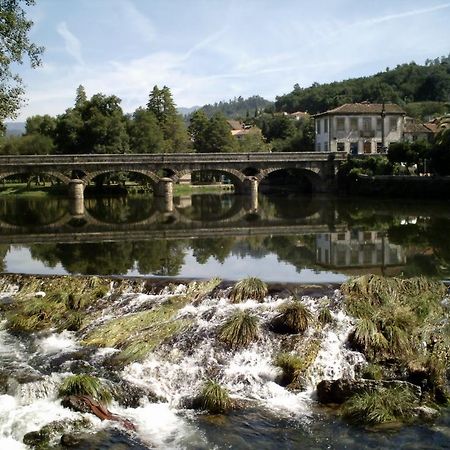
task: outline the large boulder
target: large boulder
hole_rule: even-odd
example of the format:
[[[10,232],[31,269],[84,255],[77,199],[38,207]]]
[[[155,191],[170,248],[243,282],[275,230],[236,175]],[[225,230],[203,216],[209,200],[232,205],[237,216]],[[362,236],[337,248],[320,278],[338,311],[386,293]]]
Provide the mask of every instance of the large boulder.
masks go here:
[[[317,386],[317,396],[320,403],[328,404],[332,403],[337,404],[341,404],[354,395],[365,392],[372,392],[382,388],[386,388],[401,387],[410,390],[419,401],[422,394],[420,387],[408,382],[395,380],[391,381],[381,381],[365,379],[352,379],[342,378],[337,380],[322,380]]]

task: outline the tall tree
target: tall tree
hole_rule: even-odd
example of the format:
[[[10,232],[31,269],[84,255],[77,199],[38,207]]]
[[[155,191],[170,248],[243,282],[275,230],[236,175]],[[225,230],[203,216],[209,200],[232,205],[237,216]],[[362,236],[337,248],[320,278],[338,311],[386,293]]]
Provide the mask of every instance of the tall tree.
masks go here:
[[[175,103],[174,103],[170,89],[165,85],[161,90],[155,84],[149,96],[149,100],[147,104],[147,110],[153,113],[157,119],[160,127],[164,137],[163,152],[182,152],[187,150],[189,146],[189,142],[186,127],[182,118],[177,112]]]
[[[130,151],[133,153],[161,153],[164,149],[163,145],[164,139],[163,133],[153,112],[140,108],[134,112],[128,123],[128,132],[130,140]]]
[[[23,64],[25,58],[28,57],[32,68],[36,68],[41,62],[40,57],[43,51],[43,47],[39,47],[30,41],[28,35],[33,23],[32,21],[27,19],[24,10],[21,5],[30,6],[34,4],[34,0],[0,0],[0,124],[7,118],[14,118],[23,102],[24,89],[21,79],[18,74],[12,72],[11,67],[14,64]]]

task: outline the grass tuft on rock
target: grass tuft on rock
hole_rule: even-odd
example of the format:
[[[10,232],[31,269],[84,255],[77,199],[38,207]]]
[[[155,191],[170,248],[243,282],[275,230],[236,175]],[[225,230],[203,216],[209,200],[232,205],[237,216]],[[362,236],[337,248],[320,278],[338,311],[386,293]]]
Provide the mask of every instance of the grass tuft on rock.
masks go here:
[[[219,335],[219,339],[233,349],[236,349],[248,346],[249,344],[257,339],[259,334],[259,322],[258,318],[252,315],[247,311],[239,310],[230,316],[220,329]]]
[[[73,395],[85,395],[105,404],[109,404],[112,400],[112,395],[109,389],[104,384],[104,383],[97,378],[93,376],[85,374],[78,375],[71,375],[64,380],[59,390],[59,396],[62,397]]]
[[[248,277],[236,283],[232,289],[230,295],[230,301],[233,303],[237,303],[245,301],[249,299],[256,300],[262,302],[268,292],[268,289],[266,283],[259,279],[254,277]]]
[[[401,421],[402,422],[408,422],[411,418],[413,414],[413,409],[417,404],[417,399],[411,391],[404,388],[395,387],[393,388],[381,388],[374,391],[354,395],[343,404],[342,411],[343,417],[352,423],[362,425],[376,425],[384,423]]]
[[[271,327],[275,332],[283,334],[302,334],[307,330],[313,320],[313,316],[311,312],[304,304],[297,300],[293,300],[283,305],[279,308],[280,313],[272,320]]]
[[[330,324],[332,324],[334,321],[333,317],[329,308],[327,307],[322,307],[319,312],[318,316],[318,320],[322,325],[323,326]]]
[[[218,383],[210,380],[205,383],[199,396],[196,402],[200,408],[208,411],[213,414],[222,414],[228,412],[232,407],[232,402],[229,396],[227,389],[223,387]]]
[[[320,340],[316,339],[312,339],[304,344],[301,355],[285,352],[278,354],[274,361],[274,365],[282,369],[283,373],[280,383],[282,386],[286,386],[290,389],[298,389],[302,388],[305,375],[310,367],[315,361],[321,345]]]

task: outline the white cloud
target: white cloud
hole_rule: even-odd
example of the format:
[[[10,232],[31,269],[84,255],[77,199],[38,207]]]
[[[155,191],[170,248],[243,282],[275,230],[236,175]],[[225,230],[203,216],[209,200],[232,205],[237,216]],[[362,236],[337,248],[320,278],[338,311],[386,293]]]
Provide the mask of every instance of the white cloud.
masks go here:
[[[154,26],[151,20],[137,9],[135,5],[128,1],[118,3],[115,5],[119,7],[120,15],[124,22],[128,24],[128,29],[137,33],[142,40],[147,43],[153,43],[155,39],[156,33]]]
[[[69,30],[67,25],[65,21],[58,23],[57,30],[58,34],[63,38],[65,45],[66,51],[76,60],[79,65],[84,65],[84,61],[82,55],[82,47],[80,42],[78,38]]]

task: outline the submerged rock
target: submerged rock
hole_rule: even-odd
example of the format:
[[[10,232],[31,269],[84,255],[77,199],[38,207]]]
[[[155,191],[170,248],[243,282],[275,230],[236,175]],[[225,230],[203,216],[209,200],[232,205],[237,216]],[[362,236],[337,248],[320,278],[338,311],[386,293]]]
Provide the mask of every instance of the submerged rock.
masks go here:
[[[341,378],[337,380],[322,380],[317,386],[317,396],[320,403],[328,404],[330,403],[341,404],[354,395],[366,392],[372,392],[382,388],[402,387],[407,389],[417,398],[418,402],[421,398],[422,392],[420,387],[406,381],[382,381],[363,379],[356,379],[358,380]]]

